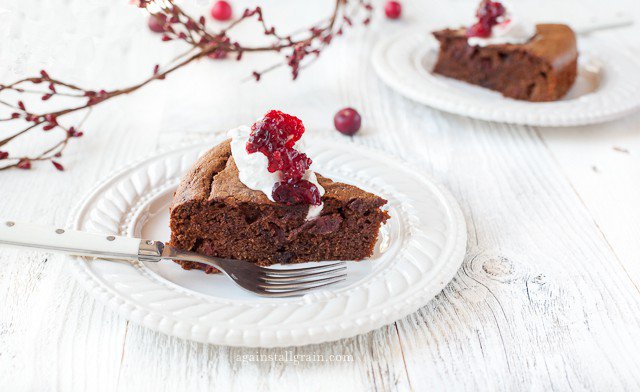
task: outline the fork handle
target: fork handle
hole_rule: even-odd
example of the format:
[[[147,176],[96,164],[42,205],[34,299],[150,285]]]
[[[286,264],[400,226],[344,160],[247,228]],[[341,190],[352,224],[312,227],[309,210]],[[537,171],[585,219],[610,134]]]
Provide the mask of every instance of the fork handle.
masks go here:
[[[92,234],[84,232],[24,223],[18,223],[10,221],[0,222],[0,244],[21,247],[39,249],[75,255],[98,257],[114,259],[139,259],[139,253],[144,241],[134,238],[109,235]]]

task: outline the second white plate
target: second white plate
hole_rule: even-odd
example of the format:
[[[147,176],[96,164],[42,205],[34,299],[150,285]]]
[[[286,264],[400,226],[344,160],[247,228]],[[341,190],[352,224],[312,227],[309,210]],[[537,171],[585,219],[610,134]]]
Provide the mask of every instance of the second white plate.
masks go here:
[[[607,47],[594,40],[579,40],[580,55],[578,77],[575,84],[565,98],[554,102],[535,103],[505,98],[500,93],[431,73],[438,54],[438,43],[428,29],[420,28],[402,32],[378,43],[373,53],[373,65],[380,78],[392,88],[409,98],[440,110],[483,120],[538,126],[573,126],[604,122],[624,116],[640,109],[640,79],[637,75],[640,63],[618,49]]]

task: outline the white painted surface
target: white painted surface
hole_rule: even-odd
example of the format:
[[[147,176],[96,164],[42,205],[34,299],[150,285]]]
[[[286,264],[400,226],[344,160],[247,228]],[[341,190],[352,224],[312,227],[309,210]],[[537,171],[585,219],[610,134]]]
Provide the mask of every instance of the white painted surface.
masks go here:
[[[118,167],[168,145],[248,122],[274,106],[300,116],[315,135],[332,135],[332,113],[347,105],[360,109],[365,127],[359,136],[343,141],[366,145],[400,155],[445,184],[460,202],[468,224],[469,254],[453,282],[433,301],[406,319],[368,334],[336,343],[292,349],[292,354],[353,355],[353,362],[242,362],[242,354],[286,354],[282,349],[235,349],[186,342],[134,326],[91,299],[70,275],[62,259],[41,253],[2,249],[0,255],[0,391],[233,390],[346,390],[637,390],[640,386],[640,265],[639,157],[640,114],[603,125],[562,129],[527,127],[476,121],[426,108],[396,94],[377,79],[369,61],[370,50],[379,38],[420,22],[455,24],[476,3],[472,0],[405,2],[405,19],[397,24],[378,19],[368,30],[360,28],[338,41],[293,84],[282,69],[268,76],[259,84],[239,82],[252,70],[270,59],[269,55],[253,57],[244,62],[201,62],[129,97],[101,105],[88,120],[86,138],[72,146],[63,161],[70,169],[61,174],[46,166],[33,171],[0,173],[0,217],[51,225],[65,224],[72,208],[88,190]],[[85,85],[110,87],[130,83],[148,74],[153,65],[178,53],[180,44],[163,44],[146,32],[142,17],[125,2],[4,0],[0,8],[23,10],[0,14],[0,80],[47,67],[51,74],[71,76]],[[530,13],[580,18],[588,24],[589,15],[623,12],[640,16],[637,0],[596,1],[523,1]],[[309,23],[330,7],[327,1],[314,6],[286,1],[268,3],[280,25]],[[594,37],[635,55],[640,52],[639,26],[595,33]],[[26,149],[39,140],[33,138],[19,147]]]

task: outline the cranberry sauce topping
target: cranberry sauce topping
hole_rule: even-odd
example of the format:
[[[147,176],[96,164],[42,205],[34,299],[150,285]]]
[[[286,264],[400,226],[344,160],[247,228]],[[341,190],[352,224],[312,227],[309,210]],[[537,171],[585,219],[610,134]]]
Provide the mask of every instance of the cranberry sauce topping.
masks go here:
[[[272,173],[277,171],[281,172],[281,181],[275,184],[271,195],[275,201],[289,205],[296,204],[304,204],[321,205],[321,198],[318,188],[310,182],[302,178],[313,161],[302,153],[293,148],[295,144],[301,137],[305,130],[301,120],[296,117],[286,114],[280,111],[272,110],[267,113],[264,118],[252,125],[250,136],[246,146],[247,152],[251,154],[259,152],[265,155],[268,160],[268,171]]]
[[[288,205],[295,204],[300,204],[321,205],[321,199],[318,188],[312,183],[306,180],[287,180],[289,181],[276,183],[274,187],[272,196],[275,202],[284,203]]]
[[[476,16],[478,20],[474,25],[467,29],[466,34],[467,37],[472,37],[487,38],[491,36],[492,28],[499,23],[498,19],[506,14],[506,9],[499,1],[483,0],[476,13]]]

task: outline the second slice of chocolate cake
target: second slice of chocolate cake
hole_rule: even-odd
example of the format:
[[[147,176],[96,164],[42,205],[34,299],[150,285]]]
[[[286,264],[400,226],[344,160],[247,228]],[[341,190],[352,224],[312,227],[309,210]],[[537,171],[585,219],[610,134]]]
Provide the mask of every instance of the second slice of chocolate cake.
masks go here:
[[[499,44],[482,47],[469,45],[464,29],[452,30],[450,28],[432,33],[440,43],[440,52],[433,72],[501,92],[505,96],[516,99],[531,101],[552,101],[562,98],[574,83],[577,73],[577,54],[575,34],[568,26],[555,24],[541,24],[536,26],[536,35],[526,44]]]

